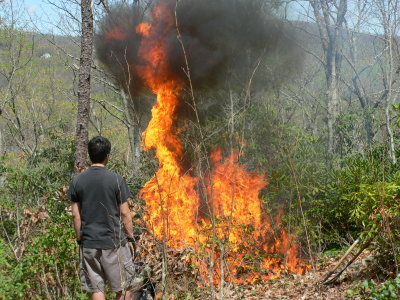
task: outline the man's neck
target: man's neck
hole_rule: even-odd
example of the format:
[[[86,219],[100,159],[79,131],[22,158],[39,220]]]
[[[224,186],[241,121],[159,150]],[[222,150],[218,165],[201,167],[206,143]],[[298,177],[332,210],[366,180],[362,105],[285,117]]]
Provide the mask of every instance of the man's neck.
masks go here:
[[[109,155],[107,155],[103,161],[98,163],[93,163],[91,166],[105,167],[107,164],[109,160]]]
[[[94,167],[96,166],[101,167],[105,167],[105,164],[103,163],[95,163],[90,166]]]

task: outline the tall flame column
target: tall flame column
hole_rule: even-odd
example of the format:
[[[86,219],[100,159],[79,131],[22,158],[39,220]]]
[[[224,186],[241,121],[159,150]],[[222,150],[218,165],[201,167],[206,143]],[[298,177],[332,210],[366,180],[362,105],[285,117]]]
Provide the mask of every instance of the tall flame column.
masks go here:
[[[163,40],[163,35],[158,32],[158,28],[142,22],[136,29],[144,36],[139,53],[145,63],[137,67],[139,72],[146,81],[148,85],[157,96],[157,103],[152,109],[152,118],[143,136],[144,150],[155,149],[159,164],[159,169],[154,176],[144,187],[141,192],[141,196],[146,202],[149,213],[146,221],[156,235],[165,239],[171,247],[180,248],[189,245],[194,245],[196,238],[196,218],[198,206],[198,196],[195,191],[196,179],[183,172],[180,166],[180,160],[183,155],[182,145],[179,139],[174,125],[176,118],[176,110],[178,103],[178,95],[181,88],[179,81],[174,79],[169,73],[168,61],[166,57],[165,44]],[[163,27],[166,32],[174,25],[172,14],[166,15],[168,10],[159,7],[153,11],[153,17],[158,20],[158,14],[163,14]]]

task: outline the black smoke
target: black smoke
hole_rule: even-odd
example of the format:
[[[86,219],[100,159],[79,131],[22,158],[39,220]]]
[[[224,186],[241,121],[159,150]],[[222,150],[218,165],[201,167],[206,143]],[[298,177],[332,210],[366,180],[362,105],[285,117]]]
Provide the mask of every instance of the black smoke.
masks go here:
[[[264,7],[265,1],[253,0],[181,0],[176,7],[176,0],[160,0],[167,4],[166,7],[173,16],[176,8],[178,26],[186,53],[194,90],[202,90],[219,85],[225,82],[228,74],[235,74],[237,82],[245,81],[247,76],[254,67],[261,56],[271,63],[270,69],[274,69],[274,77],[283,78],[299,67],[301,60],[299,56],[300,52],[295,45],[294,34]],[[108,68],[120,84],[133,96],[145,91],[145,86],[144,82],[137,72],[136,66],[143,64],[138,54],[142,36],[136,32],[136,26],[143,21],[147,22],[158,28],[158,32],[163,33],[160,37],[168,50],[168,56],[169,73],[187,83],[186,65],[182,47],[178,40],[175,26],[165,32],[165,23],[153,20],[150,13],[137,6],[133,7],[121,5],[110,8],[109,14],[100,20],[95,41],[97,56]],[[267,82],[271,78],[265,78],[266,74],[261,72],[261,82]],[[274,59],[278,55],[280,59]]]
[[[138,50],[140,46],[141,36],[136,31],[136,26],[144,20],[144,11],[137,6],[128,6],[124,3],[110,8],[108,14],[99,21],[98,28],[95,38],[95,45],[97,58],[106,66],[119,83],[127,92],[132,91],[138,91],[142,89],[143,83],[141,79],[138,75],[135,69],[135,65],[139,64]]]

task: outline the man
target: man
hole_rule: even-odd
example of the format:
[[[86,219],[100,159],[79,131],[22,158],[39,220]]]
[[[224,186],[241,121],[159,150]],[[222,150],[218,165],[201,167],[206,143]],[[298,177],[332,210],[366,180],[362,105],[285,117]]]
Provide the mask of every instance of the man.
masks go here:
[[[134,269],[132,257],[128,241],[133,241],[133,226],[128,203],[131,198],[131,194],[124,179],[106,168],[109,158],[111,147],[109,140],[103,137],[98,136],[91,139],[88,145],[88,152],[92,165],[85,171],[73,177],[69,190],[68,196],[72,203],[72,215],[77,241],[80,246],[80,276],[83,289],[92,293],[91,300],[105,300],[104,288],[107,280],[110,284],[111,290],[117,293],[116,299],[131,299],[131,293],[130,288],[133,282]]]

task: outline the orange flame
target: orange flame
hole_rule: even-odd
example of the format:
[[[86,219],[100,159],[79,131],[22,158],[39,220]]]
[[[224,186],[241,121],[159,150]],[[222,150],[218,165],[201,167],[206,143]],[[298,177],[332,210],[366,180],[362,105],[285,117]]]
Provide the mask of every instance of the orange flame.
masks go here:
[[[136,29],[143,37],[139,53],[144,63],[136,67],[138,72],[152,90],[157,96],[157,103],[152,109],[152,118],[143,136],[144,150],[154,149],[159,162],[159,168],[155,175],[146,183],[141,192],[141,196],[146,202],[148,212],[146,220],[148,227],[158,237],[164,240],[169,246],[179,248],[190,246],[199,251],[204,244],[206,252],[214,251],[215,257],[212,277],[216,280],[221,276],[221,261],[227,271],[225,277],[239,283],[253,281],[263,278],[272,278],[287,270],[291,272],[304,272],[302,268],[298,267],[297,249],[293,241],[283,229],[277,234],[271,227],[271,222],[263,212],[259,193],[267,184],[261,175],[246,170],[246,166],[236,163],[237,152],[224,160],[220,149],[211,154],[212,171],[206,185],[205,201],[208,212],[198,216],[201,198],[197,190],[198,179],[190,175],[188,170],[182,170],[181,159],[183,155],[183,146],[177,134],[178,130],[175,125],[177,117],[178,96],[184,85],[171,74],[169,70],[165,38],[170,30],[176,28],[172,11],[165,3],[161,2],[152,12],[155,25],[144,23],[138,25]],[[195,262],[199,267],[202,277],[206,278],[207,271],[206,262],[196,258]],[[213,244],[225,245],[223,249],[207,246]]]
[[[111,39],[118,40],[122,40],[126,38],[126,36],[119,28],[115,28],[106,34],[105,39],[107,40]]]
[[[143,136],[144,150],[155,149],[159,164],[159,169],[154,176],[144,187],[141,192],[141,196],[146,202],[149,212],[147,222],[154,234],[168,241],[171,246],[182,247],[188,244],[192,245],[196,238],[195,216],[197,212],[197,202],[196,193],[193,193],[197,180],[189,175],[182,172],[180,162],[183,152],[182,146],[177,134],[174,125],[176,118],[176,110],[178,103],[178,92],[181,88],[181,84],[172,78],[164,77],[168,72],[168,66],[163,42],[150,24],[142,23],[137,26],[137,31],[141,33],[144,38],[139,54],[146,63],[137,69],[148,85],[157,95],[157,103],[152,109],[152,118]],[[173,24],[173,17],[169,16],[165,31]],[[152,16],[160,14],[161,10],[156,10]]]

